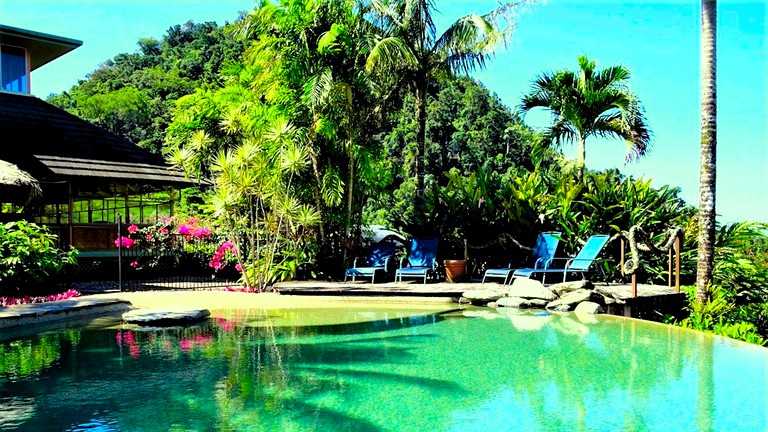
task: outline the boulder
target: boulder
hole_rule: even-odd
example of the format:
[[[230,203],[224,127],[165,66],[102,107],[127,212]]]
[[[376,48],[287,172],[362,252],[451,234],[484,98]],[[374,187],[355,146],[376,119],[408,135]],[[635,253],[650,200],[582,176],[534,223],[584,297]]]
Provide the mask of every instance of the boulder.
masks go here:
[[[604,312],[602,308],[598,303],[596,303],[589,301],[579,303],[576,307],[574,311],[578,314],[596,314]]]
[[[474,303],[483,302],[485,303],[497,301],[499,299],[506,296],[505,290],[501,289],[477,289],[473,290],[466,291],[462,293],[462,297]]]
[[[527,302],[527,306],[525,307],[544,309],[549,302],[545,300],[539,299],[528,299]]]
[[[560,298],[551,302],[547,305],[547,309],[555,308],[560,305],[567,305],[571,307],[571,308],[577,304],[585,301],[589,301],[595,296],[596,296],[592,290],[580,289],[575,291],[569,292],[565,294]]]
[[[191,324],[205,319],[210,316],[209,310],[205,309],[141,309],[128,312],[122,315],[123,320],[127,322],[141,325],[162,326],[173,326]]]
[[[591,281],[587,280],[576,281],[564,282],[552,285],[548,287],[552,291],[559,296],[562,296],[563,294],[581,289],[591,289],[595,286]]]
[[[547,288],[540,282],[536,280],[524,278],[515,278],[508,294],[511,297],[518,297],[528,299],[540,299],[548,301],[551,301],[557,298],[557,297],[551,290]]]
[[[555,311],[558,312],[567,312],[571,310],[571,309],[570,305],[564,304],[555,304],[555,302],[549,302],[551,303],[547,304],[546,309],[550,310],[550,309]]]
[[[519,297],[505,297],[501,298],[496,302],[498,306],[503,307],[521,308],[521,305],[527,302],[527,300]]]

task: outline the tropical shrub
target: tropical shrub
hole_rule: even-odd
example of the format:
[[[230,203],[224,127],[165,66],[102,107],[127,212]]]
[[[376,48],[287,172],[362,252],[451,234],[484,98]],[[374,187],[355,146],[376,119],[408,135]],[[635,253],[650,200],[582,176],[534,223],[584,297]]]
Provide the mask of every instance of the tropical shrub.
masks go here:
[[[74,264],[76,250],[64,251],[56,247],[56,236],[43,227],[24,221],[18,221],[0,225],[0,292],[12,296],[19,297],[40,291],[49,291],[53,286],[46,287],[45,283],[52,283],[53,279],[63,268],[67,264]]]

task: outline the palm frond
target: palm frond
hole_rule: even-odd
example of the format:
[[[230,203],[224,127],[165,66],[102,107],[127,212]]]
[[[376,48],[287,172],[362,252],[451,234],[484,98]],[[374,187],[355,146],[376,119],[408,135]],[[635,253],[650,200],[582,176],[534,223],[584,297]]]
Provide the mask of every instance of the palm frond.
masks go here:
[[[405,68],[416,68],[418,65],[418,60],[412,49],[405,43],[403,39],[396,37],[387,37],[377,41],[373,47],[366,61],[366,70],[370,72],[380,67],[387,70],[395,70]]]

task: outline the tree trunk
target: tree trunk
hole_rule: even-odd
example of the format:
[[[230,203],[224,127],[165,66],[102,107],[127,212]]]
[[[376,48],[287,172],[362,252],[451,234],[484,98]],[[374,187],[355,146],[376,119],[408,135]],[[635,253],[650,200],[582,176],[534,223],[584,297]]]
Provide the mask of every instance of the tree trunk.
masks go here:
[[[579,133],[578,140],[578,149],[577,170],[577,174],[579,182],[582,182],[584,178],[585,163],[586,151],[585,142],[585,138]]]
[[[420,207],[423,201],[424,189],[424,161],[426,134],[426,101],[427,83],[426,79],[417,83],[415,93],[417,129],[416,168],[416,173],[417,185],[416,189],[417,207]]]
[[[314,178],[315,176],[314,193],[317,210],[320,215],[319,229],[321,245],[325,246],[325,236],[323,220],[324,212],[323,213],[322,199],[320,189],[322,183],[322,179],[320,174],[318,161],[312,142],[309,142],[309,155],[312,163]]]
[[[714,245],[716,230],[716,207],[715,203],[716,185],[716,6],[716,0],[701,0],[701,58],[700,63],[701,77],[701,145],[699,225],[696,299],[704,304],[708,299],[708,286],[711,282],[714,263]]]

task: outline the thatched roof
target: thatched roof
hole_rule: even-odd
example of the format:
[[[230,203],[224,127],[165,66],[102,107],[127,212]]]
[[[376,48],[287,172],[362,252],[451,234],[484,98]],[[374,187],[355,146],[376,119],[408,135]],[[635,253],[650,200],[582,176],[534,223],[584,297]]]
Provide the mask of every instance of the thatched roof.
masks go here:
[[[15,165],[0,159],[0,203],[27,204],[34,200],[42,197],[42,191],[37,180],[26,172],[20,169]]]

